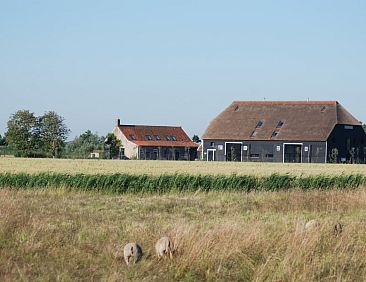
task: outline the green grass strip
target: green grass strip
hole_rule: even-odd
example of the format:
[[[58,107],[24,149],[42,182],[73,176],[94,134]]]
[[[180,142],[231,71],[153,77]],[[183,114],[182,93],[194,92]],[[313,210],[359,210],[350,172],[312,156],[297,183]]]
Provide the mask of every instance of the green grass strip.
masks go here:
[[[345,175],[329,176],[325,175],[307,176],[298,176],[273,174],[269,176],[231,175],[203,175],[175,174],[169,175],[165,174],[157,176],[151,175],[143,175],[121,174],[102,175],[98,174],[94,175],[76,174],[77,175],[50,173],[31,174],[23,173],[2,173],[0,176],[0,187],[4,188],[21,189],[44,188],[50,187],[55,188],[61,187],[79,191],[97,191],[120,194],[125,193],[165,193],[177,191],[179,192],[203,190],[204,191],[216,190],[227,191],[277,191],[298,188],[305,190],[318,189],[324,190],[329,189],[339,189],[356,188],[366,184],[366,176],[360,175]]]

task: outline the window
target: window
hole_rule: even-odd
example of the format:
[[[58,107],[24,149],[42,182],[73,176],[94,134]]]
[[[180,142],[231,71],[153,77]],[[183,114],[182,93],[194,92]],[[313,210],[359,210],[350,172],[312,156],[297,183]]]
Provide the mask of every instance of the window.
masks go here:
[[[136,139],[135,135],[131,134],[129,135],[130,139],[135,140],[136,140]]]
[[[270,137],[276,137],[279,133],[279,132],[275,130],[275,131],[272,132],[272,136]]]
[[[259,159],[259,156],[261,155],[257,154],[250,154],[250,158],[257,159]]]
[[[258,121],[257,126],[256,124],[256,128],[261,128],[263,125],[263,121]]]
[[[239,105],[236,105],[234,109],[235,112],[239,111],[240,108]]]
[[[265,157],[268,158],[273,158],[275,156],[272,154],[266,154]]]
[[[282,128],[284,124],[284,122],[280,120],[277,125],[276,128]]]
[[[326,110],[326,107],[324,105],[321,109],[321,111],[323,114]]]
[[[214,147],[215,146],[215,142],[211,142],[210,145],[212,147]]]
[[[257,132],[255,131],[253,131],[250,136],[251,137],[255,137],[257,134]]]
[[[160,135],[154,135],[155,140],[159,141],[160,140],[161,140],[159,136]]]
[[[167,141],[171,141],[171,137],[168,135],[165,136]]]
[[[147,138],[145,139],[151,141],[152,139],[151,135],[146,135],[145,137]]]
[[[177,138],[174,136],[170,136],[172,141],[177,141]]]

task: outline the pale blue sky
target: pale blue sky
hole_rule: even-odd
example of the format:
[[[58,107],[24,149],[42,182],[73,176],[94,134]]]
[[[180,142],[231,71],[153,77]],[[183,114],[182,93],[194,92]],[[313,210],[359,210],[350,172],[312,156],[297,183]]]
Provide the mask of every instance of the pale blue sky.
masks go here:
[[[22,0],[0,0],[0,134],[4,134],[9,116],[19,109],[28,109],[40,115],[49,110],[54,110],[64,117],[73,137],[88,129],[104,135],[112,129],[118,116],[125,123],[175,125],[182,125],[191,136],[195,133],[201,135],[209,122],[233,100],[301,100],[338,100],[361,121],[366,121],[366,1],[212,1],[187,0],[177,1],[132,1]]]

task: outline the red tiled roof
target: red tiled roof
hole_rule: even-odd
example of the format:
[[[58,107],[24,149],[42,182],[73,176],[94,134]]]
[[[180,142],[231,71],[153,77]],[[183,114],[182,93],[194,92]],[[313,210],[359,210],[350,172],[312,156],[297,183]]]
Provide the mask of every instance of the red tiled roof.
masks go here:
[[[118,125],[119,128],[129,141],[134,143],[140,146],[149,146],[172,147],[198,147],[198,145],[192,141],[181,127],[163,126],[136,125],[135,125]],[[168,141],[165,136],[174,136],[176,139],[176,141]],[[150,135],[152,138],[152,140],[147,140],[146,135]],[[155,135],[159,136],[160,140],[156,140]],[[132,139],[132,134],[135,138],[135,140]]]
[[[335,101],[235,101],[214,119],[211,121],[202,138],[204,139],[231,140],[292,140],[315,141],[324,141],[326,140],[336,124],[360,125],[360,122],[356,119],[341,105]],[[283,122],[284,126],[278,126],[279,121]],[[263,124],[256,128],[260,120]],[[275,131],[279,134],[273,135]],[[255,131],[255,135],[251,134]]]

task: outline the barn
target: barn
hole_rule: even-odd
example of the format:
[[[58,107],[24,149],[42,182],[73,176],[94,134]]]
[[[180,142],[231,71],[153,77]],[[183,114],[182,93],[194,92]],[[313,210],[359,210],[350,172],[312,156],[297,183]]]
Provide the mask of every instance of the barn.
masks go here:
[[[365,163],[366,151],[366,136],[361,123],[354,117],[337,101],[235,101],[211,121],[202,138],[203,142],[203,151],[202,158],[209,161],[256,161],[294,163]]]
[[[123,148],[123,155],[129,158],[148,160],[196,160],[198,145],[192,141],[181,127],[169,126],[136,125],[131,125],[121,124],[118,118],[117,124],[112,133],[121,141]]]

